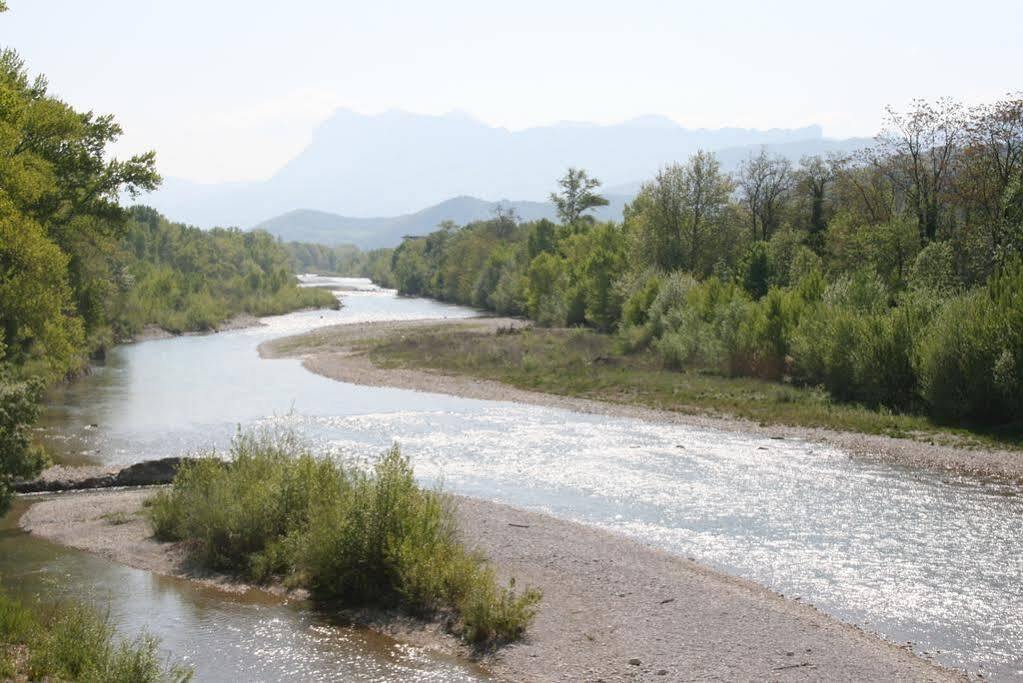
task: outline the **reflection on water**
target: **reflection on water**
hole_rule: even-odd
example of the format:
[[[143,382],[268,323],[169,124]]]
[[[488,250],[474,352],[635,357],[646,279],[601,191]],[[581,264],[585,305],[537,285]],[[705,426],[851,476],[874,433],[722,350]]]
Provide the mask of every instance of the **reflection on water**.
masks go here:
[[[76,599],[110,608],[110,616],[123,634],[130,636],[146,631],[160,637],[163,656],[194,667],[197,681],[411,681],[434,682],[487,680],[482,673],[459,662],[426,653],[359,628],[334,626],[306,604],[288,604],[262,592],[234,595],[119,565],[26,535],[17,528],[16,519],[27,505],[23,499],[0,524],[0,574],[5,591],[22,596],[40,596],[45,600]]]
[[[1023,677],[1023,498],[1005,486],[863,462],[821,445],[572,413],[564,411],[338,383],[307,373],[296,360],[259,360],[255,348],[262,340],[340,321],[472,315],[468,310],[371,291],[346,293],[342,312],[296,314],[269,320],[269,326],[205,337],[180,338],[115,349],[104,369],[57,394],[48,418],[50,443],[68,458],[119,463],[211,446],[224,447],[239,424],[288,424],[325,449],[352,459],[367,460],[397,439],[425,481],[441,481],[450,490],[532,508],[622,532],[676,553],[692,556],[816,605],[830,613],[936,655],[943,664]]]

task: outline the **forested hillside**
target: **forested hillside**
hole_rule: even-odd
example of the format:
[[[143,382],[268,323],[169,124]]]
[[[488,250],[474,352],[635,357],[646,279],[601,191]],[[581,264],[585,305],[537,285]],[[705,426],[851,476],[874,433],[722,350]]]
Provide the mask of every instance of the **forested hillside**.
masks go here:
[[[43,77],[31,78],[19,55],[7,49],[0,54],[0,511],[4,505],[7,479],[33,473],[42,461],[29,447],[29,428],[34,420],[39,392],[47,384],[82,370],[90,355],[152,323],[174,332],[210,329],[235,313],[278,313],[301,307],[337,304],[329,293],[298,288],[287,252],[266,233],[243,233],[236,230],[203,231],[170,223],[150,209],[124,209],[118,202],[122,193],[134,197],[159,185],[152,152],[120,160],[110,156],[109,147],[122,133],[112,116],[77,111],[49,94]]]
[[[886,127],[873,146],[856,155],[804,158],[797,164],[763,153],[749,157],[735,174],[725,174],[713,154],[699,152],[684,162],[664,167],[627,208],[623,224],[598,223],[586,213],[601,202],[596,181],[572,170],[556,195],[561,221],[518,222],[511,216],[438,230],[425,237],[407,240],[391,254],[389,276],[401,291],[526,316],[549,326],[585,325],[617,335],[628,350],[651,349],[669,366],[825,387],[833,398],[891,410],[924,413],[945,421],[1019,425],[1023,411],[1023,99],[1012,97],[970,110],[952,101],[919,102],[908,112],[888,111]]]

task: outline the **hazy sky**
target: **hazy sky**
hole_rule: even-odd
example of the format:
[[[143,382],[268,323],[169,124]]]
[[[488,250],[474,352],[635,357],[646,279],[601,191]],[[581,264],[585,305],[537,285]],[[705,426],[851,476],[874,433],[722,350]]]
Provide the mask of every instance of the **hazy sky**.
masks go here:
[[[531,0],[497,3],[463,0],[345,2],[325,0],[8,0],[11,10],[0,18],[0,44],[18,49],[33,71],[47,74],[52,91],[77,107],[116,114],[126,131],[120,152],[155,148],[164,174],[202,181],[264,178],[304,147],[315,124],[339,106],[370,114],[392,108],[429,114],[460,110],[488,123],[517,129],[566,119],[610,123],[649,113],[665,115],[688,127],[790,127],[820,122],[829,137],[875,134],[884,104],[902,105],[912,98],[951,95],[969,101],[990,99],[1023,87],[1023,4],[1020,0],[803,2]]]

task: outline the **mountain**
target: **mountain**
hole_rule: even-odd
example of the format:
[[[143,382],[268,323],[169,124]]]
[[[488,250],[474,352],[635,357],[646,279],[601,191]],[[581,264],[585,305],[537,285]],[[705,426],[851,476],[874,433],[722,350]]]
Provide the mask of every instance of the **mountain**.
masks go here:
[[[460,225],[494,216],[497,210],[513,210],[522,220],[534,220],[542,218],[555,218],[555,207],[549,202],[506,201],[491,202],[472,197],[462,196],[448,200],[414,213],[391,217],[356,218],[320,211],[306,209],[291,211],[262,222],[255,226],[287,241],[311,242],[329,245],[354,244],[363,249],[396,246],[405,234],[425,234],[436,229],[441,222],[449,219]],[[624,205],[631,197],[608,194],[609,205],[599,209],[594,215],[601,220],[620,219]]]
[[[818,125],[792,129],[688,129],[665,117],[645,116],[618,124],[561,123],[515,131],[487,125],[461,114],[434,116],[393,111],[371,116],[340,109],[315,129],[309,146],[266,181],[215,185],[204,185],[171,179],[146,202],[175,219],[203,226],[224,225],[251,226],[266,218],[302,207],[349,216],[402,216],[455,197],[473,196],[493,201],[504,196],[542,203],[568,166],[584,167],[609,188],[651,177],[665,163],[684,160],[696,150],[731,151],[742,157],[763,145],[814,150],[832,146],[859,145],[861,141],[835,141],[824,138]]]

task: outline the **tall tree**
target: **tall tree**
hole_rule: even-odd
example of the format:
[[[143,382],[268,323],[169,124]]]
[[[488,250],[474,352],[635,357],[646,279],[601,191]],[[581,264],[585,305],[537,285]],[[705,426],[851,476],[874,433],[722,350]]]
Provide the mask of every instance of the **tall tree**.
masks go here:
[[[683,165],[677,163],[668,165],[659,171],[655,181],[645,186],[630,209],[629,218],[638,231],[636,237],[641,260],[662,270],[685,269],[701,273],[710,271],[712,251],[715,246],[714,233],[728,204],[732,188],[729,178],[720,171],[720,165],[713,154],[699,151]]]
[[[956,155],[965,138],[967,130],[967,119],[962,105],[950,99],[940,99],[933,103],[917,99],[908,112],[901,113],[888,106],[886,124],[873,149],[867,151],[867,158],[887,175],[893,184],[902,194],[916,217],[921,243],[929,242],[937,236],[942,214],[942,202],[950,187]]]
[[[549,198],[556,206],[558,217],[565,225],[572,225],[581,219],[586,211],[608,204],[608,200],[596,193],[601,184],[599,180],[589,177],[587,172],[583,169],[569,168],[566,173],[558,182],[561,189],[560,193],[552,193]]]
[[[794,176],[794,187],[808,207],[806,222],[806,229],[810,234],[812,243],[819,247],[819,239],[827,226],[827,209],[829,189],[834,179],[835,171],[834,162],[815,155],[802,157]]]
[[[955,181],[956,194],[970,218],[980,222],[987,235],[993,259],[999,261],[1016,250],[1019,221],[1013,218],[1014,199],[1023,180],[1023,94],[1017,94],[991,104],[980,105],[970,111],[966,140],[958,160]]]

